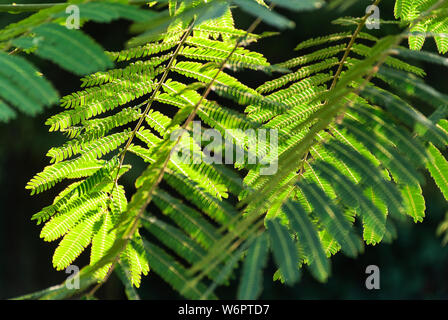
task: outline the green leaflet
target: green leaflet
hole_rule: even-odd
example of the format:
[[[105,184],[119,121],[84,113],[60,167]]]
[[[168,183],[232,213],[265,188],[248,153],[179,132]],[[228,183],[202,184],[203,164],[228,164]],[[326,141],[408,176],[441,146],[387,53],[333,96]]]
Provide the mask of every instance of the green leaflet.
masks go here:
[[[371,229],[376,233],[380,235],[385,234],[385,217],[377,207],[368,198],[363,195],[363,190],[357,185],[352,182],[349,178],[342,174],[333,166],[325,162],[321,161],[312,165],[320,172],[320,174],[331,182],[341,200],[345,203],[345,205],[354,209],[359,208],[360,214],[363,219],[364,225]]]
[[[306,64],[312,62],[325,59],[330,58],[341,52],[345,49],[345,45],[341,44],[339,45],[331,46],[327,48],[314,51],[314,52],[295,58],[276,65],[279,67],[287,68],[289,69],[297,66]]]
[[[61,67],[78,75],[84,75],[111,67],[112,63],[103,51],[101,47],[90,38],[79,31],[75,30],[71,30],[59,25],[50,23],[41,25],[33,29],[34,38],[20,38],[14,41],[15,45],[22,48],[37,48],[32,52],[42,58],[48,59],[56,63]]]
[[[298,186],[304,193],[311,203],[314,208],[314,212],[318,217],[320,221],[324,224],[331,235],[341,246],[343,252],[347,255],[353,257],[357,256],[358,253],[363,251],[362,242],[353,231],[352,227],[343,214],[332,202],[324,192],[314,184],[310,183],[299,183]]]
[[[0,98],[4,99],[0,101],[0,120],[6,121],[15,117],[15,111],[9,106],[13,106],[22,112],[28,115],[34,115],[43,111],[44,107],[52,105],[58,101],[58,94],[51,84],[44,78],[39,75],[39,71],[30,63],[21,57],[13,56],[0,52],[0,63],[2,67],[0,71],[0,82],[2,89],[0,92]]]
[[[401,188],[401,192],[403,196],[405,202],[406,210],[407,214],[413,218],[415,222],[422,222],[425,215],[425,200],[422,194],[422,190],[419,184],[412,184],[410,185],[406,185]]]
[[[391,238],[391,235],[389,229],[391,225],[391,220],[388,216],[388,208],[384,201],[380,198],[373,187],[369,187],[363,193],[370,202],[380,211],[381,217],[381,221],[385,221],[385,226],[384,230],[376,231],[373,224],[370,224],[368,220],[363,220],[363,238],[366,244],[372,245],[376,245],[376,244]],[[360,212],[361,216],[364,212]]]
[[[85,172],[87,172],[89,176],[103,169],[105,164],[94,159],[90,159],[85,157],[79,157],[74,159],[61,162],[48,166],[40,173],[33,177],[27,185],[26,188],[32,190],[32,194],[41,192],[53,187],[58,182],[65,178],[77,178],[82,177]],[[102,167],[98,165],[102,163]]]
[[[127,274],[129,280],[134,286],[138,288],[140,287],[141,279],[142,274],[147,275],[150,269],[149,266],[149,257],[144,247],[143,240],[137,232],[131,241],[128,242],[126,247],[121,256],[121,260],[129,270]]]
[[[224,284],[227,279],[232,276],[232,272],[236,269],[244,251],[246,250],[249,243],[249,241],[247,241],[241,246],[235,252],[230,254],[229,258],[228,258],[223,267],[219,273],[216,279],[214,279],[212,283],[205,292],[202,294],[201,299],[208,299],[213,298],[212,294],[218,285]],[[187,286],[189,285],[187,282]]]
[[[216,75],[218,71],[217,69],[195,62],[178,62],[173,68],[173,70],[181,74],[198,80],[205,83],[209,83]],[[224,73],[219,73],[215,82],[216,85],[234,87],[241,90],[251,93],[255,96],[257,96],[256,92],[245,85],[241,83],[235,78],[231,76]]]
[[[149,217],[144,217],[143,224],[146,230],[147,230],[165,244],[165,245],[187,261],[192,264],[200,260],[204,256],[206,252],[196,243],[192,240],[184,233],[180,230],[154,217],[148,216]]]
[[[274,90],[282,87],[291,82],[299,80],[314,74],[323,70],[328,69],[335,65],[339,62],[337,58],[334,57],[317,63],[307,66],[302,67],[293,73],[289,73],[275,80],[269,81],[257,88],[257,92],[263,93],[270,92]],[[279,93],[283,93],[287,96],[289,95],[286,93],[298,92],[306,88],[297,88],[300,84],[306,85],[306,83],[312,80],[316,79],[315,84],[321,84],[318,82],[326,82],[321,80],[323,75],[324,74],[317,74],[321,76],[319,77],[307,78],[299,83],[295,83],[289,87],[290,90],[286,90],[278,92],[270,96],[273,98],[277,98],[279,95]]]
[[[17,118],[16,117],[16,112],[5,103],[2,101],[0,101],[0,121],[4,122],[8,122],[9,120]]]
[[[143,46],[138,46],[133,48],[125,49],[121,51],[117,52],[106,52],[109,57],[113,60],[118,62],[127,61],[139,58],[142,58],[160,53],[169,50],[174,47],[180,42],[177,41],[166,41],[158,43],[149,43]]]
[[[131,26],[131,32],[144,32],[142,35],[135,37],[128,42],[128,46],[137,46],[158,38],[162,34],[166,31],[169,33],[172,26],[180,27],[183,24],[185,28],[196,17],[195,25],[199,25],[210,20],[219,18],[225,15],[229,7],[227,1],[220,0],[216,0],[210,3],[205,3],[191,2],[176,12],[176,16],[170,16],[170,10],[161,11],[154,18],[147,21],[135,24]],[[174,38],[178,38],[179,32],[170,35]]]
[[[410,20],[412,16],[416,14],[415,2],[414,4],[413,1],[407,0],[398,0],[395,2],[394,13],[396,18],[401,18],[405,20]]]
[[[422,49],[425,42],[425,36],[423,35],[413,35],[409,37],[409,48],[412,50],[420,50]],[[426,32],[428,27],[428,26],[427,22],[423,21],[422,21],[418,23],[413,27],[412,27],[410,31],[414,33],[421,34]]]
[[[91,242],[94,231],[94,227],[95,223],[101,216],[97,213],[93,212],[88,216],[65,236],[56,249],[53,258],[53,263],[54,267],[58,270],[62,270],[69,266],[84,250]]]
[[[186,42],[187,44],[193,47],[185,47],[180,54],[186,57],[199,60],[222,62],[227,58],[232,51],[234,51],[228,62],[234,66],[248,67],[246,68],[257,70],[268,70],[269,64],[266,59],[261,55],[241,47],[234,49],[234,44],[230,43],[224,43],[220,41],[212,40],[205,38],[193,37],[189,37]]]
[[[297,249],[286,227],[281,224],[277,219],[272,220],[267,220],[266,223],[270,238],[271,248],[277,265],[280,269],[285,281],[288,285],[292,285],[298,281],[300,277],[300,273],[298,263],[299,259]]]
[[[78,198],[71,202],[63,208],[59,214],[46,223],[41,232],[40,236],[46,241],[51,241],[55,240],[67,232],[81,220],[83,216],[91,216],[92,212],[97,212],[106,205],[107,194],[103,193],[98,193],[84,197]]]
[[[271,1],[281,7],[284,7],[291,10],[297,11],[301,11],[314,9],[322,7],[325,3],[323,1],[319,0],[273,0]]]
[[[123,68],[112,69],[105,71],[100,71],[90,75],[88,75],[81,79],[82,83],[81,87],[88,87],[113,82],[117,82],[121,79],[134,81],[145,78],[152,78],[163,72],[163,68],[162,64],[171,58],[170,54],[159,57],[155,57],[149,60],[143,62],[139,61],[134,62]]]
[[[389,67],[395,68],[394,72],[397,71],[401,72],[404,71],[414,74],[421,77],[425,75],[424,70],[418,67],[409,64],[405,62],[394,57],[387,57],[385,61],[384,65],[379,72],[381,73],[383,69],[387,69]],[[355,44],[353,47],[353,52],[367,57],[370,55],[370,48],[362,44]],[[356,62],[356,59],[351,60]]]
[[[237,297],[241,300],[252,300],[257,299],[262,290],[262,272],[267,262],[269,247],[267,235],[263,234],[253,240],[253,244],[249,247],[247,255],[244,261],[243,270],[243,274],[239,285]]]
[[[178,225],[202,246],[206,249],[209,248],[212,243],[218,239],[218,234],[216,229],[194,209],[182,203],[182,202],[162,191],[157,191],[155,195],[154,202],[162,211],[162,212],[170,217]]]
[[[223,200],[223,198],[228,198],[228,190],[224,180],[220,175],[219,171],[211,164],[204,163],[192,164],[188,164],[182,163],[182,160],[173,155],[171,158],[170,164],[168,165],[170,169],[172,168],[175,170],[182,171],[184,175],[197,184],[197,187],[202,189],[214,197],[220,200]],[[200,155],[199,150],[196,154]],[[178,144],[182,146],[182,143]]]
[[[447,95],[441,93],[432,87],[426,84],[420,79],[411,74],[408,74],[400,71],[394,70],[387,68],[382,68],[379,73],[380,75],[384,76],[384,81],[392,85],[407,94],[412,96],[417,97],[424,101],[428,102],[436,108],[440,108],[447,105]]]
[[[375,187],[375,191],[387,204],[390,210],[396,213],[402,213],[403,211],[402,198],[396,187],[391,183],[383,178],[383,175],[378,168],[368,161],[362,158],[358,152],[338,142],[333,142],[327,146],[331,151],[354,169],[361,175],[364,182],[368,185]]]
[[[85,196],[88,198],[91,191],[95,190],[98,188],[100,189],[106,185],[110,184],[111,167],[116,166],[116,158],[110,161],[105,163],[103,167],[95,171],[87,178],[79,183],[74,184],[61,195],[57,197],[52,205],[45,207],[39,212],[32,217],[32,220],[38,220],[38,224],[49,219],[52,216],[58,211],[63,209],[69,205],[73,197],[81,197]],[[128,167],[124,168],[124,172],[130,168]]]
[[[79,11],[83,14],[80,16],[84,19],[93,21],[98,22],[110,22],[117,19],[122,18],[128,19],[132,21],[141,22],[153,18],[157,14],[154,12],[145,10],[129,5],[118,3],[108,3],[93,2],[89,3],[82,3],[78,5]],[[56,17],[62,17],[66,18],[67,15],[64,13],[60,13],[53,16]]]
[[[333,187],[331,183],[329,183],[327,179],[323,177],[318,175],[313,166],[307,163],[304,167],[304,171],[305,171],[302,176],[306,180],[314,183],[320,188],[327,194],[329,198],[333,199],[337,198]]]
[[[187,274],[187,270],[163,250],[159,247],[145,240],[143,243],[148,256],[151,269],[158,274],[176,290],[178,291],[186,297],[192,299],[198,299],[205,290],[205,286],[201,283],[192,287],[185,288],[185,284],[187,283],[188,279],[186,275]]]
[[[259,4],[254,1],[248,0],[231,0],[243,10],[250,14],[260,18],[267,23],[271,25],[281,29],[290,28],[294,28],[294,23],[280,15]]]
[[[124,263],[119,263],[116,268],[116,273],[117,273],[120,280],[124,285],[125,287],[125,291],[126,295],[129,300],[140,300],[140,296],[139,296],[137,291],[129,280],[128,273],[129,275],[129,270]]]
[[[115,187],[112,192],[112,199],[110,207],[111,207],[111,212],[112,216],[111,216],[113,224],[115,224],[119,219],[121,214],[125,212],[127,208],[127,200],[124,188],[122,185],[115,185]]]
[[[114,228],[113,222],[109,211],[105,211],[100,220],[96,222],[95,229],[95,234],[92,239],[92,245],[90,259],[90,265],[93,265],[97,262],[101,260],[112,247],[115,241],[116,237],[116,231]],[[103,280],[111,266],[111,264],[108,264],[97,271],[96,274],[99,280],[99,281]]]
[[[441,191],[447,201],[448,199],[448,162],[441,153],[434,145],[430,144],[428,148],[428,151],[430,155],[430,160],[427,164],[427,168],[431,174],[432,177]]]
[[[314,227],[308,217],[306,212],[299,203],[288,200],[283,205],[283,209],[287,216],[291,227],[297,234],[300,245],[303,249],[305,255],[308,260],[308,265],[311,272],[320,282],[325,282],[330,274],[330,263],[327,258],[318,235]]]
[[[409,160],[418,165],[423,165],[427,160],[427,153],[422,141],[417,137],[412,137],[410,132],[399,126],[394,124],[386,114],[373,109],[363,104],[355,104],[351,109],[364,120],[362,125],[371,126],[375,132],[383,138],[383,142],[387,140],[400,151],[402,150],[409,154]]]
[[[100,158],[110,152],[117,149],[121,145],[130,137],[130,132],[126,130],[122,132],[114,134],[91,141],[82,142],[82,139],[76,140],[72,140],[65,145],[59,148],[53,148],[46,154],[51,157],[53,162],[59,162],[73,156],[73,155],[80,154],[86,161],[90,160],[94,161],[95,159]]]
[[[282,111],[286,111],[288,108],[288,106],[282,103],[274,101],[268,98],[263,97],[258,95],[253,95],[242,90],[238,88],[229,86],[221,85],[217,85],[213,88],[215,92],[224,97],[231,99],[235,101],[241,105],[255,105],[262,109],[269,109],[274,111],[278,113]]]
[[[347,130],[351,134],[359,141],[363,143],[373,154],[379,160],[395,174],[399,182],[406,183],[418,183],[424,180],[421,175],[407,158],[400,154],[397,149],[390,146],[383,140],[363,128],[362,125],[354,121],[347,119],[343,125]]]
[[[236,214],[236,210],[227,202],[219,199],[212,195],[205,189],[199,186],[196,182],[191,180],[186,176],[180,173],[168,173],[165,178],[167,182],[181,194],[188,199],[199,208],[209,215],[211,218],[220,223],[224,223],[230,221]]]
[[[69,173],[73,174],[75,168],[79,169],[78,162],[84,162],[82,168],[85,168],[87,164],[90,167],[92,163],[85,161],[85,159],[62,162],[51,166],[46,167],[44,171],[37,175],[28,183],[26,188],[32,189],[32,193],[36,192],[38,193],[47,189],[53,186],[56,182],[60,181],[64,177],[66,177]],[[95,168],[97,164],[95,161]]]
[[[445,54],[448,50],[448,43],[444,37],[438,34],[448,33],[448,20],[443,11],[446,7],[446,3],[433,1],[423,1],[401,0],[396,0],[394,13],[396,18],[399,18],[407,24],[412,25],[413,21],[419,17],[423,18],[410,30],[421,34],[409,37],[409,45],[412,50],[420,50],[425,42],[425,35],[421,33],[432,33],[438,49],[440,53]],[[434,5],[437,5],[437,9],[433,11],[431,15],[427,14],[426,10],[432,9]]]
[[[403,57],[408,58],[419,60],[444,66],[448,66],[448,58],[426,51],[416,51],[403,48],[402,49],[401,47],[396,49],[397,54]]]
[[[84,91],[75,93],[71,95],[62,98],[62,105],[70,109],[67,110],[53,116],[47,120],[46,124],[51,126],[50,131],[60,130],[65,131],[71,127],[82,123],[91,118],[112,110],[133,100],[151,92],[153,87],[153,81],[147,78],[156,76],[149,74],[150,75],[140,76],[132,81],[128,80],[121,80],[103,85],[99,87],[89,88]]]
[[[340,32],[342,33],[338,33],[324,36],[310,39],[302,42],[295,48],[296,51],[323,44],[339,41],[343,39],[347,39],[351,37],[352,36],[351,32]],[[359,35],[360,40],[361,39],[365,39],[376,42],[378,39],[370,34],[361,32]]]

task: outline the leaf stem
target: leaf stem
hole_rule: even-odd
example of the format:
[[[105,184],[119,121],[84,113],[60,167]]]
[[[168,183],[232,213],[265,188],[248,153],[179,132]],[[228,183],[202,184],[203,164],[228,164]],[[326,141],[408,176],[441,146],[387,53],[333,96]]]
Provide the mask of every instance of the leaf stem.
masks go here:
[[[174,64],[177,57],[182,47],[186,41],[192,30],[195,23],[195,21],[193,21],[188,28],[182,38],[167,66],[164,73],[161,78],[151,96],[142,115],[139,120],[125,146],[120,156],[120,160],[117,172],[112,189],[111,196],[118,181],[119,174],[120,170],[123,165],[125,156],[127,151],[133,140],[138,130],[141,126],[146,116],[149,112],[154,101],[158,93],[162,87],[166,80],[171,69]],[[141,215],[139,214],[134,221],[129,233],[124,236],[124,241],[119,252],[116,256],[104,279],[93,288],[87,295],[91,297],[101,287],[103,283],[105,283],[112,273],[119,259],[119,255],[125,248],[129,241],[131,236],[135,233],[138,224],[134,222],[138,221]],[[164,168],[166,168],[167,161],[165,161]],[[150,194],[154,191],[152,187]]]
[[[352,36],[348,45],[340,62],[332,83],[330,87],[330,91],[334,89],[341,74],[345,63],[350,53],[352,48],[362,29],[367,21],[367,20],[373,13],[373,11],[368,13],[361,19],[353,35]],[[374,4],[372,5],[376,6],[382,1],[380,0],[376,0]]]
[[[193,28],[195,22],[192,22],[189,27],[186,31],[184,35],[172,56],[161,78],[148,101],[144,111],[137,124],[133,130],[130,137],[127,142],[120,154],[120,160],[118,169],[117,174],[115,178],[113,188],[114,188],[118,181],[119,172],[122,167],[124,162],[125,156],[137,132],[141,126],[144,120],[148,114],[156,97],[166,80],[170,71],[176,60],[182,47],[185,43]],[[114,189],[110,192],[112,193]]]

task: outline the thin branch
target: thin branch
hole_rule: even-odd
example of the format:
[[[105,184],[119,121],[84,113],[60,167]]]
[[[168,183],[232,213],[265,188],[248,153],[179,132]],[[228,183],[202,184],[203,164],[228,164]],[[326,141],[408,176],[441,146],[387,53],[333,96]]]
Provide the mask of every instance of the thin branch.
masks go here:
[[[125,156],[137,132],[141,126],[144,120],[148,114],[157,95],[161,89],[166,80],[171,69],[177,58],[182,47],[185,43],[192,30],[194,25],[194,20],[186,31],[184,35],[172,56],[163,74],[161,79],[149,99],[145,109],[137,124],[132,132],[130,137],[127,142],[124,148],[120,154],[120,160],[118,170],[116,175],[111,193],[111,195],[118,181],[119,176],[119,172],[122,167],[124,162]]]
[[[379,59],[376,65],[372,67],[370,71],[367,75],[362,84],[353,91],[354,95],[359,95],[362,91],[372,79],[379,70],[381,66],[385,63],[387,59],[391,54],[393,49],[399,46],[401,42],[415,25],[421,21],[429,14],[444,4],[448,0],[440,0],[424,12],[420,14],[418,18],[414,20],[407,29],[398,36],[396,41],[390,46],[388,50],[385,50]],[[349,107],[353,106],[354,102],[353,99],[345,104],[342,108],[341,114],[337,117],[336,122],[341,123],[345,115],[345,110]]]
[[[343,57],[339,63],[339,65],[330,87],[330,90],[334,89],[341,74],[345,63],[350,53],[352,48],[362,29],[365,25],[367,21],[367,19],[373,14],[373,10],[372,12],[367,13],[360,21],[354,33],[351,38],[349,43],[344,53]],[[372,4],[376,6],[382,1],[380,0],[376,0],[374,4]]]

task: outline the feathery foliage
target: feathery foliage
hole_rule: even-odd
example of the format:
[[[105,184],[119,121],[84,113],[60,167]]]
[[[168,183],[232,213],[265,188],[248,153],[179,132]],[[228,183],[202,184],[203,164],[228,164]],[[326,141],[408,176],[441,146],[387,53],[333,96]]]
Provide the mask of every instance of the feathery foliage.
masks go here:
[[[32,178],[26,187],[34,194],[43,192],[66,180],[71,181],[52,203],[32,217],[43,225],[41,236],[46,242],[61,239],[52,259],[56,270],[65,269],[91,244],[90,265],[83,268],[84,282],[83,290],[94,285],[87,295],[91,297],[115,270],[122,281],[129,299],[137,299],[142,275],[155,273],[187,298],[215,298],[214,291],[217,285],[226,284],[240,260],[244,260],[238,298],[255,300],[262,291],[262,271],[271,252],[278,269],[273,278],[291,285],[299,281],[304,264],[318,281],[326,282],[331,273],[330,257],[340,251],[351,258],[361,254],[365,246],[393,239],[393,220],[409,218],[419,223],[425,217],[425,199],[421,193],[426,169],[448,200],[448,166],[443,154],[448,142],[447,97],[424,82],[425,71],[411,61],[420,60],[446,66],[446,59],[434,53],[412,50],[421,48],[419,36],[410,36],[408,50],[402,43],[409,31],[378,38],[363,30],[369,14],[359,19],[347,19],[357,24],[356,30],[328,35],[300,43],[293,58],[272,66],[261,53],[250,50],[250,44],[263,39],[255,33],[255,27],[262,22],[281,29],[293,26],[290,21],[273,10],[273,6],[300,11],[318,9],[324,4],[319,0],[296,1],[272,0],[270,7],[262,0],[154,1],[152,9],[132,7],[125,1],[90,2],[76,1],[86,12],[85,20],[107,22],[120,17],[135,21],[130,30],[139,34],[130,40],[126,49],[116,52],[106,52],[80,31],[67,30],[59,25],[63,8],[58,6],[42,10],[19,23],[0,31],[0,50],[7,51],[14,47],[51,61],[82,77],[82,89],[59,99],[63,110],[47,119],[48,130],[64,132],[68,141],[47,151],[52,163]],[[12,117],[11,104],[21,110],[24,104],[13,99],[38,99],[37,109],[54,103],[57,95],[48,83],[22,58],[0,53],[0,60],[23,72],[12,78],[0,79],[11,92],[1,93],[0,117]],[[397,1],[394,14],[414,31],[442,33],[446,1]],[[222,160],[230,153],[223,146],[214,148],[209,132],[193,123],[196,117],[234,144],[231,154],[242,152],[242,158],[230,164]],[[146,166],[135,181],[135,194],[129,194],[119,180],[132,168],[127,158],[131,152]],[[257,88],[251,88],[237,78],[240,70],[266,73],[271,79]],[[233,5],[257,17],[247,31],[237,29],[232,14]],[[426,102],[434,113],[428,117],[412,105],[413,98]],[[270,131],[269,138],[254,149],[254,132]],[[57,288],[50,292],[42,292],[38,297],[70,296]],[[434,36],[441,54],[448,50],[439,34]],[[41,88],[18,96],[14,91],[26,90],[28,85]],[[266,164],[279,167],[275,173],[265,174]],[[260,163],[248,163],[253,155],[262,159]],[[64,54],[76,50],[76,55]]]

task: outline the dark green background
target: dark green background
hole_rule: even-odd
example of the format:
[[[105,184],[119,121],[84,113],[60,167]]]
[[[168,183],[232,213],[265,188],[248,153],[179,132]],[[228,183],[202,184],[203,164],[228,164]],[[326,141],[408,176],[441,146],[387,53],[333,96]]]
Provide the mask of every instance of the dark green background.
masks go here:
[[[435,230],[447,211],[447,204],[428,176],[424,190],[427,208],[425,221],[419,224],[407,223],[397,224],[398,238],[394,243],[366,247],[365,253],[355,260],[337,254],[332,260],[332,276],[326,285],[318,283],[305,271],[301,282],[294,287],[286,287],[271,280],[275,269],[271,261],[265,273],[263,299],[448,299],[448,248],[441,247],[441,239],[436,237]],[[44,123],[46,118],[59,111],[56,105],[39,116],[32,118],[23,115],[7,124],[0,124],[0,298],[9,298],[45,288],[63,281],[67,275],[52,268],[51,259],[57,242],[47,244],[39,238],[40,227],[30,220],[31,215],[50,203],[55,195],[52,191],[31,197],[24,187],[30,178],[49,163],[45,155],[49,147],[63,143],[64,139],[59,133],[49,133]],[[296,28],[276,37],[266,39],[253,47],[266,55],[271,62],[279,62],[294,56],[293,48],[301,41],[344,29],[330,24],[333,19],[346,15],[361,16],[370,1],[361,0],[346,12],[322,10],[316,12],[296,14],[282,12],[296,22]],[[88,23],[83,29],[109,50],[121,49],[128,36],[129,22],[120,20],[110,24]],[[78,89],[80,84],[79,79],[48,62],[31,59],[55,85],[62,96]],[[154,273],[143,279],[140,293],[143,298],[156,299],[176,299],[180,297]],[[446,70],[431,66],[424,66],[428,73],[427,81],[440,90],[448,92]],[[378,265],[381,272],[381,289],[368,291],[363,284],[366,278],[365,269],[370,264]],[[112,299],[124,297],[118,280],[114,277],[99,292],[98,297]],[[231,299],[235,297],[238,282],[234,279],[229,286],[218,290],[219,297]],[[248,73],[240,76],[245,83],[255,87],[264,80],[263,75]],[[392,19],[393,1],[383,1],[381,12],[383,19]],[[0,28],[25,16],[0,13]],[[237,12],[236,17],[239,27],[245,28],[253,21],[252,17]],[[397,31],[393,25],[382,25],[377,35]],[[82,264],[88,262],[88,254],[84,253],[76,263]],[[434,50],[433,40],[429,40],[425,49]],[[258,32],[272,30],[265,25],[260,25]],[[20,3],[31,3],[34,1],[20,1]],[[1,4],[11,2],[0,0]]]

